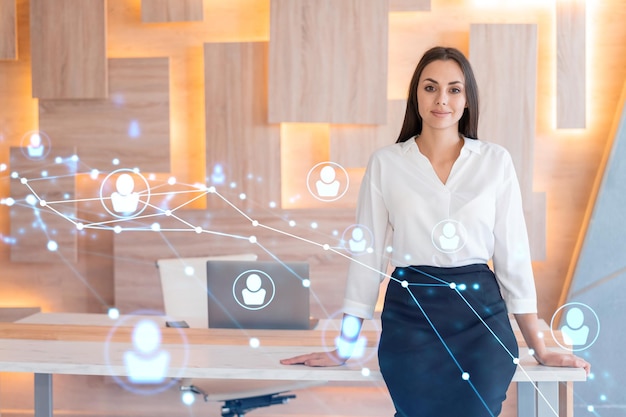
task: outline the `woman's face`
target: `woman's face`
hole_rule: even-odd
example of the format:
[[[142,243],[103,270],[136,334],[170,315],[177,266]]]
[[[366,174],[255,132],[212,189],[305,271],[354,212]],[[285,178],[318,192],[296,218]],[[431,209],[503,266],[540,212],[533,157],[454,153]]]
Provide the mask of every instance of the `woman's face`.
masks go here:
[[[465,80],[464,75],[459,65],[453,60],[439,60],[429,63],[423,70],[419,80],[417,95],[419,113],[422,119],[422,129],[453,129],[458,133],[458,123],[462,116],[466,105]]]

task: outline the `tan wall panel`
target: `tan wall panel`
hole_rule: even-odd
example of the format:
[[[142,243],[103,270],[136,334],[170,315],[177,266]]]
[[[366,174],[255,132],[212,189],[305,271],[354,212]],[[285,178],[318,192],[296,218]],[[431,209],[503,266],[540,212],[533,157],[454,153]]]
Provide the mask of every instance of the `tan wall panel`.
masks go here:
[[[586,128],[586,9],[585,0],[578,0],[564,1],[556,1],[557,61],[557,128]]]
[[[389,10],[393,12],[398,11],[427,11],[431,9],[431,0],[389,0]]]
[[[165,22],[188,21],[199,21],[203,20],[203,0],[142,0],[141,7],[142,22]]]
[[[17,30],[16,26],[17,22],[16,0],[0,0],[0,60],[13,60],[17,58]]]
[[[480,92],[480,115],[478,135],[483,140],[500,144],[509,150],[513,159],[519,181],[526,210],[526,218],[529,230],[536,231],[530,236],[538,240],[530,243],[533,248],[545,248],[545,234],[538,233],[538,228],[545,227],[544,214],[537,213],[529,214],[530,210],[536,209],[533,199],[533,172],[534,158],[537,63],[537,26],[533,24],[472,24],[470,32],[470,57]],[[529,224],[535,221],[540,221],[538,225]],[[539,259],[543,259],[546,251],[542,255]]]
[[[40,100],[40,130],[46,132],[54,146],[76,146],[83,166],[108,171],[120,168],[139,168],[143,171],[168,172],[170,168],[169,121],[169,62],[167,58],[140,58],[136,59],[109,59],[110,95],[108,99],[96,100]],[[120,166],[113,166],[112,161],[116,157],[120,162]]]
[[[378,0],[272,0],[271,5],[269,89],[270,93],[269,120],[273,122],[311,122],[385,124],[386,109],[388,2]]]
[[[159,277],[155,261],[161,258],[195,257],[247,253],[257,253],[260,260],[272,260],[271,253],[284,261],[309,261],[312,286],[311,312],[319,318],[337,313],[343,302],[343,290],[349,260],[343,256],[323,250],[320,246],[326,243],[333,247],[337,247],[344,230],[354,223],[354,210],[305,210],[249,213],[261,226],[253,227],[247,219],[233,209],[225,212],[214,212],[194,211],[178,212],[179,216],[193,226],[186,231],[167,231],[168,227],[181,230],[181,223],[171,218],[161,219],[162,234],[146,232],[123,232],[114,236],[115,279],[115,304],[123,313],[146,309],[163,310],[163,305]],[[225,235],[205,233],[198,234],[193,231],[194,226],[200,226],[206,231],[217,232]],[[256,236],[259,246],[248,242],[248,236]],[[317,222],[318,228],[311,228],[311,222]],[[288,225],[290,220],[296,221],[294,226]],[[334,229],[338,231],[338,235],[333,234]]]
[[[14,241],[11,247],[11,261],[35,263],[48,262],[58,263],[77,262],[77,229],[69,219],[76,219],[75,187],[74,176],[76,172],[76,162],[71,160],[76,150],[69,148],[30,147],[25,147],[11,148],[11,171],[17,175],[11,179],[11,196],[15,201],[10,210],[11,226],[11,236]],[[55,243],[59,248],[49,249],[49,243]],[[56,163],[56,157],[61,157],[64,163]],[[47,201],[47,207],[42,207],[39,201]],[[21,184],[24,180],[28,184]]]
[[[84,99],[103,98],[107,96],[106,29],[106,17],[105,0],[31,0],[31,36],[33,83],[33,97],[45,99],[57,99],[80,98]]]
[[[246,193],[245,207],[268,208],[270,203],[280,204],[281,177],[280,160],[280,126],[267,123],[267,105],[268,99],[267,86],[268,44],[264,42],[258,43],[210,43],[204,45],[205,71],[206,147],[206,175],[209,184],[216,185],[220,191],[239,194]],[[232,182],[238,185],[233,188],[229,187]]]
[[[406,107],[406,100],[393,100],[388,102],[388,108],[387,123],[383,125],[373,126],[363,126],[351,125],[347,126],[333,125],[330,128],[330,159],[346,168],[350,168],[365,167],[371,155],[375,150],[384,146],[392,144],[397,140],[404,118]]]

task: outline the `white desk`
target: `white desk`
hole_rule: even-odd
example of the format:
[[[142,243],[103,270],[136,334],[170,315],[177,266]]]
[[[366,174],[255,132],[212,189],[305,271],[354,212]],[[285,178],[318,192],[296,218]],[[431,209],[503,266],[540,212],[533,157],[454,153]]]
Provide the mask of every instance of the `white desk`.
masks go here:
[[[363,360],[351,359],[345,366],[325,368],[313,368],[302,366],[286,366],[279,363],[280,359],[321,349],[322,344],[328,346],[330,341],[322,342],[321,330],[305,331],[252,331],[246,336],[234,330],[185,329],[181,332],[187,338],[186,343],[171,343],[181,337],[178,329],[164,329],[162,349],[168,352],[172,360],[165,376],[175,378],[238,380],[325,381],[337,384],[367,384],[378,383],[382,380],[378,367],[374,346],[368,347]],[[106,341],[111,329],[95,324],[108,322],[106,316],[64,315],[55,317],[39,314],[15,324],[0,325],[0,371],[35,373],[35,417],[52,417],[52,374],[99,375],[125,378],[128,374],[122,355],[133,348],[129,341],[130,327],[118,327],[115,336]],[[559,386],[561,382],[584,381],[586,377],[583,369],[543,367],[537,364],[523,347],[520,351],[520,364],[513,379],[518,385],[518,417],[554,417],[559,415]],[[34,324],[47,322],[68,323],[69,319],[90,325],[82,326]],[[260,347],[251,348],[248,343],[250,335],[259,338]],[[364,332],[374,332],[365,327]]]

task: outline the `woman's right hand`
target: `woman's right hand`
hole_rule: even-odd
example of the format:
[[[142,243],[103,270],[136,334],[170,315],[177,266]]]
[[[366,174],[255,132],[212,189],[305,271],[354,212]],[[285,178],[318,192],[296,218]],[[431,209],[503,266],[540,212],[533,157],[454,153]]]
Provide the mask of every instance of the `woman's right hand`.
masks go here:
[[[297,356],[290,358],[280,360],[280,364],[289,365],[302,364],[306,366],[315,367],[322,367],[339,366],[344,364],[348,358],[344,358],[339,355],[337,349],[332,351],[322,352],[316,352]]]

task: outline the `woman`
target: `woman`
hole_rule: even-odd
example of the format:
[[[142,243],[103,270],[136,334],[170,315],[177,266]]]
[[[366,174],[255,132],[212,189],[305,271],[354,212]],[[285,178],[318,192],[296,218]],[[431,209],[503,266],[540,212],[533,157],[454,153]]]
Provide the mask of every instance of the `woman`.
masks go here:
[[[580,367],[589,372],[590,364],[576,356],[548,351],[539,333],[535,289],[520,190],[510,155],[503,147],[477,140],[478,99],[476,82],[469,61],[455,48],[436,47],[427,51],[418,64],[411,81],[405,118],[397,143],[378,150],[371,157],[360,190],[357,214],[358,224],[373,234],[372,250],[353,259],[349,271],[341,336],[344,343],[335,351],[313,353],[283,360],[283,364],[304,364],[310,366],[330,366],[344,363],[350,355],[348,347],[357,340],[358,333],[348,324],[372,317],[380,284],[389,261],[395,268],[387,289],[382,316],[382,330],[378,353],[380,369],[396,408],[396,416],[411,417],[497,416],[517,365],[518,349],[508,316],[513,314],[527,343],[539,363],[546,365]],[[494,268],[493,273],[486,263],[491,260]]]

